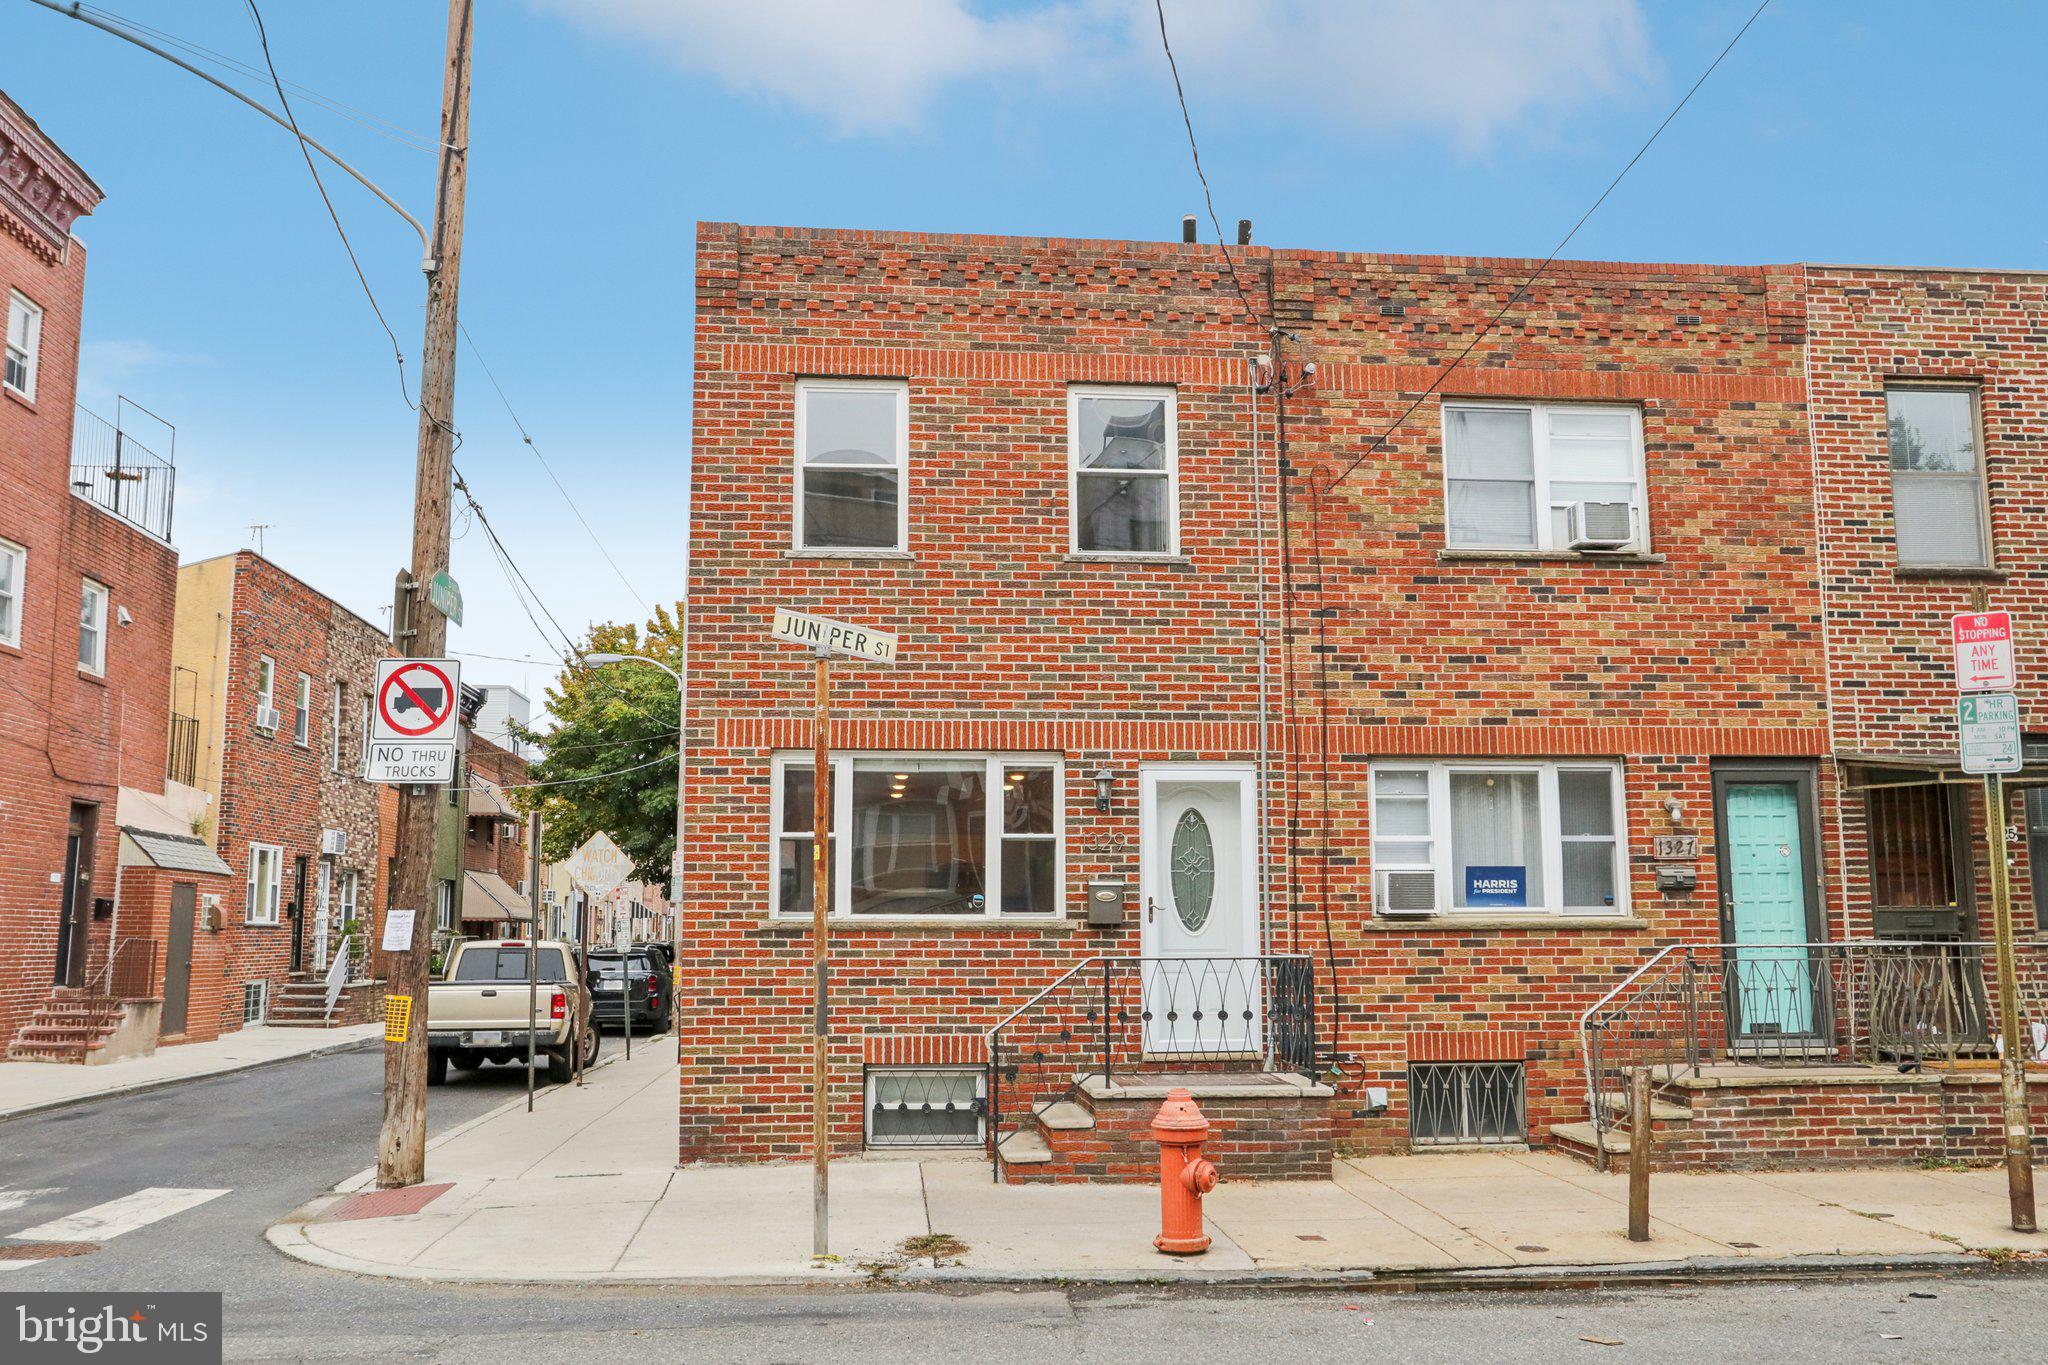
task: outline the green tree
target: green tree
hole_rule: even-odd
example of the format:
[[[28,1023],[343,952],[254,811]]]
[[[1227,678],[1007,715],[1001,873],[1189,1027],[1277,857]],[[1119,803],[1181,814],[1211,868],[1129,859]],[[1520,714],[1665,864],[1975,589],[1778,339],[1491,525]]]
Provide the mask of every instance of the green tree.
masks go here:
[[[681,672],[684,663],[683,634],[674,612],[659,606],[645,626],[606,624],[594,626],[578,650],[578,658],[545,693],[546,708],[555,725],[546,733],[524,730],[519,737],[542,748],[544,756],[531,767],[531,782],[552,784],[513,793],[522,811],[540,810],[543,820],[542,856],[549,861],[563,860],[594,833],[608,833],[634,861],[637,878],[665,883],[674,851],[677,773],[676,760],[680,696],[672,677],[658,669],[630,662],[594,667],[579,662],[589,653],[612,652],[654,658]]]

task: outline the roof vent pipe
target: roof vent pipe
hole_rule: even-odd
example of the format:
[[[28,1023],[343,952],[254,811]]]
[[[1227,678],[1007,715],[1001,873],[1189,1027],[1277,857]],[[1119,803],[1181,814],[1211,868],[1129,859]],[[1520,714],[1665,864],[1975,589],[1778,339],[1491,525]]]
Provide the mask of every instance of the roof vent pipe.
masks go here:
[[[1241,246],[1247,246],[1251,244],[1252,236],[1252,221],[1248,218],[1242,218],[1238,220],[1237,231],[1237,244]]]
[[[1198,241],[1197,218],[1192,214],[1186,214],[1182,220],[1182,241],[1187,244],[1194,244]]]

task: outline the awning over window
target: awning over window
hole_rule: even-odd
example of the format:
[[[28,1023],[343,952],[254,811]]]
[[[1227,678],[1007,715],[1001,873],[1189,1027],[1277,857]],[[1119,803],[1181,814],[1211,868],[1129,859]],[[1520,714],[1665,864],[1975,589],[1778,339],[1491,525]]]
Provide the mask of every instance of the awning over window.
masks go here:
[[[465,922],[524,921],[529,918],[529,907],[526,901],[511,884],[493,872],[466,871],[464,879],[460,918]]]
[[[471,818],[493,818],[518,822],[520,818],[504,799],[496,787],[471,773],[467,812]]]
[[[232,875],[232,869],[200,838],[129,826],[120,826],[122,866],[153,866],[167,870],[217,875]]]
[[[1835,755],[1843,770],[1847,789],[1854,791],[1876,788],[1939,785],[1980,785],[1982,777],[1963,772],[1958,753],[1951,748],[1937,751],[1908,753],[1846,752]],[[2027,734],[2022,743],[2023,771],[2005,775],[2005,785],[2010,788],[2048,786],[2048,738]]]

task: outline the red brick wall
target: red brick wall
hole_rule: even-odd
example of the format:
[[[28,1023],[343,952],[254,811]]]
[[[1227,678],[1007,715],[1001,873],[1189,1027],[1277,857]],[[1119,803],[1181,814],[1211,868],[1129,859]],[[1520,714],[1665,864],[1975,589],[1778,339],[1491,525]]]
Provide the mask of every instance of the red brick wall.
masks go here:
[[[17,288],[44,308],[35,403],[0,389],[0,536],[28,549],[21,647],[0,646],[0,804],[6,834],[0,840],[0,1039],[10,1038],[47,996],[53,980],[62,888],[51,879],[63,869],[69,809],[74,800],[99,806],[99,829],[89,897],[112,897],[115,878],[117,788],[162,791],[176,560],[170,547],[74,496],[68,487],[86,252],[75,240],[55,261],[31,248],[0,213],[0,298]],[[110,587],[105,677],[92,677],[76,668],[80,579],[88,576]],[[107,921],[98,921],[91,962],[102,962]],[[116,623],[125,607],[133,624]]]
[[[1990,1161],[2003,1157],[2002,1122],[1996,1074],[1963,1077],[1879,1077],[1853,1085],[1802,1083],[1789,1077],[1784,1085],[1693,1091],[1686,1096],[1693,1114],[1686,1123],[1659,1125],[1652,1163],[1659,1169],[1795,1169],[1845,1166],[1912,1165],[1933,1161]],[[2048,1154],[2048,1096],[2037,1082],[2030,1090],[2037,1161]]]

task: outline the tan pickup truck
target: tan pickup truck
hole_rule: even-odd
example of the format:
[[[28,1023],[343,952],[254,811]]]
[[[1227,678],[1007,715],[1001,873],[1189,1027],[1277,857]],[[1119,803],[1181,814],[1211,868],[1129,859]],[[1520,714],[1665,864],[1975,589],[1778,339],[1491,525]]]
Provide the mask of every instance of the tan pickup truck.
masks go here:
[[[524,1061],[527,1055],[529,1012],[529,942],[521,939],[467,941],[454,945],[442,979],[429,983],[427,1084],[443,1085],[450,1065],[471,1070],[487,1062]],[[562,1084],[572,1077],[571,1041],[578,1018],[588,1021],[587,996],[592,978],[573,943],[543,940],[534,947],[538,981],[532,1017],[536,1061],[544,1057],[549,1081]],[[595,1023],[586,1021],[582,1038],[584,1068],[595,1062],[599,1045]]]

